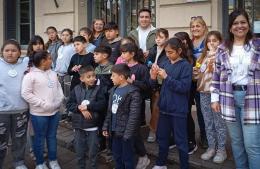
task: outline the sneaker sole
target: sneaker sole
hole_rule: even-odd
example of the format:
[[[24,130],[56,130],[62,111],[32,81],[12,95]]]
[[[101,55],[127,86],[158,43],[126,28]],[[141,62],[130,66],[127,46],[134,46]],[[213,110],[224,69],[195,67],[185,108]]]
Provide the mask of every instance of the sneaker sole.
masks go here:
[[[198,148],[197,144],[196,147],[190,152],[187,153],[190,155],[191,155],[195,152],[196,152]]]

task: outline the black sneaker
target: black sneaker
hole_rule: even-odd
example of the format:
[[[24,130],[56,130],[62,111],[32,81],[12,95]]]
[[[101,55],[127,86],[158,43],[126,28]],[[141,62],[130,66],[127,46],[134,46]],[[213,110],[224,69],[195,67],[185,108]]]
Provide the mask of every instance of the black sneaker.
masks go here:
[[[197,152],[198,146],[195,144],[197,143],[191,142],[188,143],[189,149],[188,155],[189,154],[190,155],[194,153],[196,150]]]

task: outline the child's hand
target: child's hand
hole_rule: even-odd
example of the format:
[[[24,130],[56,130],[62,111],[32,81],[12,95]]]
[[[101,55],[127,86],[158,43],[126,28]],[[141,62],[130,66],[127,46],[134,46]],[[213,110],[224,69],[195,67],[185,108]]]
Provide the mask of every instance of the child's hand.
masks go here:
[[[145,58],[147,58],[149,54],[149,51],[145,51],[144,53],[143,51],[144,57]]]
[[[90,112],[88,111],[82,111],[83,116],[87,119],[92,119],[92,116]]]
[[[72,71],[77,72],[78,72],[78,65],[74,65],[76,66],[73,66]]]
[[[127,82],[131,84],[133,83],[133,80],[130,78],[129,79],[128,77]]]
[[[82,104],[78,106],[78,108],[82,113],[82,111],[86,111],[87,109],[87,105],[82,105]]]
[[[157,64],[153,64],[150,70],[150,73],[151,79],[155,80],[157,77],[159,68]]]
[[[163,79],[166,79],[167,78],[167,74],[165,70],[161,68],[160,68],[158,72],[159,77]]]
[[[104,131],[102,132],[103,136],[108,137],[109,137],[109,135],[108,131]]]

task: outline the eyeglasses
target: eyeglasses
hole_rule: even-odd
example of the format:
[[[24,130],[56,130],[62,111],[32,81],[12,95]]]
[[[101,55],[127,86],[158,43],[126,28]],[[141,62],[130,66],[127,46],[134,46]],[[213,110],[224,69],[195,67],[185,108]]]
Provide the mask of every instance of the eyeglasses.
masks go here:
[[[191,20],[197,19],[198,18],[203,19],[203,17],[201,16],[193,16],[192,15]]]

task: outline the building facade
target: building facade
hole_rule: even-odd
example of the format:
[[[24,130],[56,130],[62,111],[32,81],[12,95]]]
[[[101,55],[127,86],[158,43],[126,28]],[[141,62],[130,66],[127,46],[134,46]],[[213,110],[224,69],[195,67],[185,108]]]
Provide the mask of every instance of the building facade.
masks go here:
[[[189,24],[191,16],[202,16],[206,22],[210,30],[218,30],[226,34],[228,22],[228,14],[236,8],[245,8],[249,14],[253,32],[255,32],[258,36],[260,32],[260,0],[43,0],[0,0],[0,12],[0,43],[1,45],[5,39],[13,38],[18,40],[23,46],[25,49],[31,36],[37,34],[41,36],[47,41],[47,36],[44,32],[48,26],[54,26],[60,31],[64,28],[69,28],[73,30],[75,35],[78,34],[78,31],[81,27],[86,26],[91,27],[92,20],[95,18],[102,18],[107,22],[114,21],[120,25],[120,34],[124,36],[132,29],[137,28],[137,20],[138,10],[144,7],[146,8],[150,8],[152,12],[152,21],[154,26],[168,29],[171,35],[179,31],[185,31],[189,32]]]

